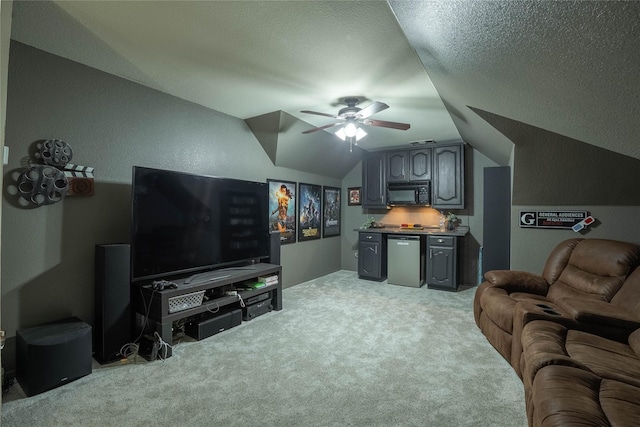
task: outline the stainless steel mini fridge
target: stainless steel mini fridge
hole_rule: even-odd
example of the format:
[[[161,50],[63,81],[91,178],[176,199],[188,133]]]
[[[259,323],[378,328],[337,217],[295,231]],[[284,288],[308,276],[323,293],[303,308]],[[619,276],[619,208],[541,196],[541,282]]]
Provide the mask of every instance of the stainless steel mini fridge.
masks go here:
[[[406,235],[389,235],[387,245],[387,282],[390,284],[416,287],[420,287],[424,282],[424,251],[421,242],[420,236]]]

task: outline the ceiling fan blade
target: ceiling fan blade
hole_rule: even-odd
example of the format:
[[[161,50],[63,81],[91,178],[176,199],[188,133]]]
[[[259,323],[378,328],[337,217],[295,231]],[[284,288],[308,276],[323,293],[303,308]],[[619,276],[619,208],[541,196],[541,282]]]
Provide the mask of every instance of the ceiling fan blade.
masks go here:
[[[340,123],[334,123],[327,125],[323,125],[325,126],[318,127],[305,131],[302,132],[302,134],[307,134],[315,132],[321,130],[325,129],[338,125],[343,124],[339,122]]]
[[[357,112],[357,116],[361,118],[366,118],[371,116],[390,107],[386,104],[381,102],[376,101],[371,104]]]
[[[317,115],[334,118],[340,118],[340,117],[335,115],[324,113],[307,110],[302,110],[301,113],[312,114]]]
[[[384,127],[389,128],[401,130],[406,130],[410,128],[410,124],[394,122],[385,121],[379,120],[367,119],[362,121],[363,124],[368,125],[380,127]]]

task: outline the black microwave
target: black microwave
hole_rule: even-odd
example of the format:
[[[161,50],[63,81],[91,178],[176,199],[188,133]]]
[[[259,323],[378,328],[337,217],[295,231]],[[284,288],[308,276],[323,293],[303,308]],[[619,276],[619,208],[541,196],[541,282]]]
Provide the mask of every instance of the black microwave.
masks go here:
[[[392,206],[427,206],[431,205],[431,181],[421,181],[419,182],[388,183],[387,188],[387,205]]]

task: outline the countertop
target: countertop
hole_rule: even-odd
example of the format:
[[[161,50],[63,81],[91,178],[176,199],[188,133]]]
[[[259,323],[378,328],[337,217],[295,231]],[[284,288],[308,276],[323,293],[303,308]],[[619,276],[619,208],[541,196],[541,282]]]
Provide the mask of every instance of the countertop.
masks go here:
[[[392,226],[379,227],[373,227],[365,229],[358,229],[355,231],[364,232],[368,232],[388,234],[426,235],[437,235],[460,236],[465,236],[469,231],[469,226],[459,226],[452,230],[442,230],[438,227],[425,227],[421,229],[410,229],[402,228],[399,226]]]

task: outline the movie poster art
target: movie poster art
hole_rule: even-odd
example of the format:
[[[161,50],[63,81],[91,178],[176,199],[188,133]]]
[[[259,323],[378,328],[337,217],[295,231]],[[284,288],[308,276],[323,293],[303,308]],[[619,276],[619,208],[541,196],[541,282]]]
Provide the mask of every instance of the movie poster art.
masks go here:
[[[280,232],[280,240],[281,244],[296,243],[296,183],[294,182],[268,179],[269,203],[269,225],[271,232]]]
[[[298,241],[312,240],[321,238],[321,186],[319,185],[306,184],[300,183],[298,191],[299,198],[298,213]]]
[[[323,191],[323,237],[340,236],[341,196],[340,198],[341,188],[330,187],[324,186]]]

